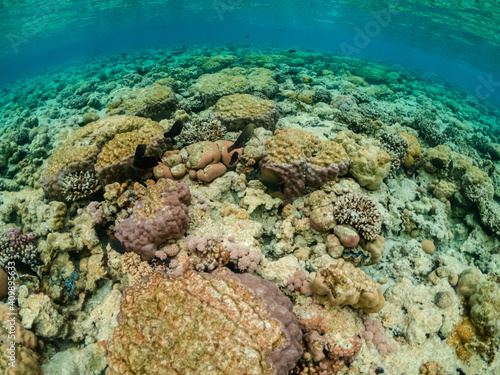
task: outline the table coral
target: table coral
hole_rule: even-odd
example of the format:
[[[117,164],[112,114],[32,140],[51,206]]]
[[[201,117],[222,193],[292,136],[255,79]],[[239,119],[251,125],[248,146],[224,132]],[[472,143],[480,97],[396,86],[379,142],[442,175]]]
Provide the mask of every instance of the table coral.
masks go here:
[[[292,311],[292,303],[273,284],[250,274],[236,275],[226,269],[219,269],[210,274],[197,273],[190,271],[176,278],[154,273],[147,281],[126,291],[122,301],[119,323],[108,349],[108,375],[121,374],[132,372],[148,374],[183,373],[210,375],[226,374],[230,375],[269,374],[286,375],[303,353],[300,344],[302,335]]]
[[[154,258],[158,245],[170,239],[178,239],[182,237],[188,228],[189,224],[188,217],[188,209],[186,205],[190,203],[190,195],[189,188],[183,183],[176,183],[170,180],[160,179],[156,184],[148,186],[146,194],[143,198],[134,208],[132,215],[117,225],[115,234],[118,239],[123,245],[127,251],[132,251],[140,255],[143,260],[150,260]]]
[[[282,130],[277,130],[272,138],[266,142],[266,156],[260,163],[261,170],[276,175],[284,186],[285,201],[288,203],[302,195],[306,186],[318,187],[347,173],[349,166],[349,159],[343,148],[338,144],[332,141],[320,140],[312,133],[299,129],[286,128]]]
[[[370,280],[366,274],[352,264],[341,259],[337,259],[331,265],[318,270],[314,279],[310,284],[310,288],[319,299],[323,301],[328,301],[334,306],[350,305],[355,308],[359,308],[368,313],[374,313],[379,311],[384,307],[385,300],[382,294],[380,284]]]

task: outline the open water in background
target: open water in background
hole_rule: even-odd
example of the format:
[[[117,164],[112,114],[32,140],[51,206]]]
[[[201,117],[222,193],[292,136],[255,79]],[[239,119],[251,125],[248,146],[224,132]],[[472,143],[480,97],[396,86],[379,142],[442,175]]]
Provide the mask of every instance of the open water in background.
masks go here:
[[[194,0],[140,1],[132,0],[110,1],[82,0],[16,1],[10,0],[0,2],[0,86],[29,74],[35,74],[63,63],[75,62],[103,55],[145,48],[200,43],[213,43],[238,46],[265,44],[278,45],[286,48],[309,49],[317,51],[400,64],[405,67],[438,76],[466,88],[481,99],[488,99],[500,104],[500,3],[496,0],[462,0],[450,1],[434,0],[408,1],[400,0],[352,1],[342,0],[265,0],[255,1],[233,0]]]

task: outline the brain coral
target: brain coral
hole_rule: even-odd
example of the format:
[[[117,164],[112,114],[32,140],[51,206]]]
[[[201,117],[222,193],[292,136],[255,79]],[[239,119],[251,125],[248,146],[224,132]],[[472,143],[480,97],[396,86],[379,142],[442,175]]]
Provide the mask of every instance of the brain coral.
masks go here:
[[[112,182],[116,179],[124,178],[123,166],[132,162],[137,145],[143,143],[149,145],[145,153],[149,156],[160,156],[164,145],[163,129],[154,121],[140,117],[130,116],[112,116],[91,123],[73,132],[62,146],[56,149],[50,159],[42,179],[42,187],[47,196],[54,199],[65,200],[64,191],[68,189],[65,178],[69,174],[75,173],[79,171],[96,170],[97,176],[104,184]]]
[[[140,255],[143,261],[148,261],[154,258],[158,245],[168,240],[181,238],[187,230],[189,226],[188,211],[187,204],[189,204],[191,198],[189,188],[183,183],[176,183],[171,180],[160,179],[156,184],[147,186],[146,194],[142,199],[134,208],[131,216],[121,222],[116,228],[115,234],[127,251],[131,251]]]
[[[260,163],[263,174],[271,173],[278,177],[284,185],[285,202],[289,202],[302,195],[306,185],[316,187],[320,186],[329,181],[334,180],[337,176],[346,174],[349,168],[349,159],[342,146],[334,142],[326,140],[320,140],[313,134],[303,130],[286,128],[282,130],[277,130],[272,138],[266,142],[266,156]]]
[[[108,349],[108,375],[138,374],[241,375],[274,374],[285,375],[293,368],[302,354],[301,341],[302,335],[292,310],[293,304],[270,282],[249,274],[237,275],[223,267],[209,274],[190,271],[176,278],[155,273],[146,281],[127,290],[122,300],[119,322]]]
[[[271,100],[265,100],[249,94],[236,94],[225,96],[218,100],[214,108],[214,114],[222,123],[226,127],[228,131],[238,131],[243,129],[247,124],[252,123],[256,126],[263,127],[267,129],[273,130],[278,119],[278,115],[275,102]]]

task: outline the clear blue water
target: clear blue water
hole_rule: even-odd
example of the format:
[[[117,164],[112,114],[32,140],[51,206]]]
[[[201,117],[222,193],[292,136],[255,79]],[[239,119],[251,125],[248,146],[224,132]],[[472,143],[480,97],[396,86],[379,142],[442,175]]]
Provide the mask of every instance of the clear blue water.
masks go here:
[[[0,84],[64,63],[116,52],[124,52],[136,49],[169,45],[188,45],[194,43],[220,43],[228,45],[270,44],[293,48],[301,48],[394,63],[440,76],[473,92],[478,96],[500,102],[500,37],[499,6],[497,1],[371,1],[367,2],[311,0],[295,1],[253,1],[231,0],[197,1],[52,1],[5,1],[0,4],[0,65]]]

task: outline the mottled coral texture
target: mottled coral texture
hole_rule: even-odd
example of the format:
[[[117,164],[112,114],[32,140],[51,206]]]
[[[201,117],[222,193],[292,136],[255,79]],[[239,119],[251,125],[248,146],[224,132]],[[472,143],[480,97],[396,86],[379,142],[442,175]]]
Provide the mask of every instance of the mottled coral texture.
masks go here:
[[[299,129],[286,128],[282,130],[277,130],[272,138],[266,142],[266,157],[259,163],[263,174],[269,173],[275,176],[284,186],[285,201],[288,203],[301,196],[306,186],[318,187],[347,173],[350,161],[344,149],[337,143],[325,140],[320,140],[312,133]]]
[[[355,308],[359,308],[368,313],[374,313],[379,311],[383,308],[385,301],[381,291],[381,285],[369,279],[367,275],[361,270],[357,268],[352,264],[341,259],[337,259],[334,263],[327,267],[324,267],[318,270],[314,279],[309,286],[320,301],[324,302],[328,301],[334,306],[338,306],[349,305]]]
[[[112,116],[91,123],[73,132],[68,138],[64,144],[56,149],[50,159],[42,179],[42,187],[47,197],[63,201],[67,199],[72,200],[75,188],[68,188],[68,184],[73,178],[65,176],[82,171],[95,171],[98,178],[102,185],[128,178],[126,167],[132,163],[137,144],[147,144],[146,155],[160,157],[165,146],[162,127],[157,123],[148,119],[132,116]]]
[[[182,237],[189,227],[188,210],[186,205],[189,204],[191,196],[188,187],[183,183],[176,183],[171,180],[160,179],[156,184],[147,186],[146,194],[142,199],[134,208],[131,216],[124,220],[117,226],[115,235],[127,251],[131,251],[140,255],[143,261],[147,261],[154,258],[159,245],[164,242],[171,239],[178,239]]]
[[[108,349],[108,375],[139,373],[144,374],[184,374],[223,375],[273,374],[286,375],[293,368],[302,354],[302,333],[298,327],[291,301],[272,283],[249,274],[237,275],[222,267],[210,274],[187,271],[184,275],[174,278],[155,273],[146,281],[126,291],[122,300],[119,322]]]

